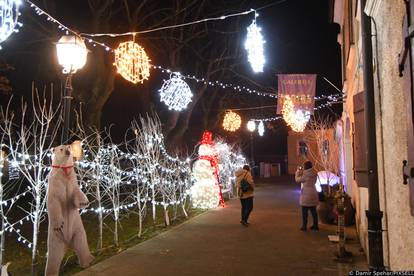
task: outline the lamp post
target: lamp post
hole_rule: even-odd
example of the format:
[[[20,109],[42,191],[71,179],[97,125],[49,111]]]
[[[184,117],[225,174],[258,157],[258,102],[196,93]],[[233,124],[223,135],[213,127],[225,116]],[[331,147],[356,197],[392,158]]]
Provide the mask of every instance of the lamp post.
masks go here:
[[[253,166],[255,165],[254,158],[253,138],[253,132],[254,132],[256,128],[256,123],[252,120],[247,123],[247,128],[250,132],[250,158]]]
[[[60,39],[56,44],[58,62],[63,68],[63,74],[67,75],[65,83],[63,99],[63,110],[64,114],[63,121],[64,124],[62,134],[62,144],[67,143],[69,138],[70,118],[70,114],[72,95],[73,88],[72,85],[72,75],[74,74],[86,64],[87,56],[88,51],[84,42],[82,38],[74,35],[63,35]]]

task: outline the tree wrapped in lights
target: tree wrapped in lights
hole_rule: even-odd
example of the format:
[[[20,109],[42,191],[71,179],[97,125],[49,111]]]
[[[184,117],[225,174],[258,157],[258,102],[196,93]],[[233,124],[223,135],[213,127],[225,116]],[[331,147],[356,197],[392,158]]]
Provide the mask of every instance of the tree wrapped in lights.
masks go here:
[[[22,236],[18,230],[13,227],[9,227],[10,231],[14,231],[19,236],[18,240],[27,245],[32,251],[32,271],[34,272],[36,267],[38,251],[39,231],[40,224],[44,219],[46,199],[47,176],[50,170],[50,166],[51,149],[59,131],[61,120],[61,112],[60,105],[56,107],[53,106],[53,97],[48,101],[45,95],[40,96],[37,90],[33,89],[32,98],[32,104],[30,112],[26,103],[22,103],[20,119],[16,119],[13,113],[7,109],[2,111],[0,115],[0,131],[6,133],[8,142],[7,146],[12,162],[18,163],[17,167],[29,185],[27,191],[32,197],[34,201],[30,203],[31,209],[26,211],[32,223],[33,232],[31,241]],[[54,94],[51,90],[50,97]]]
[[[283,99],[282,114],[283,118],[287,124],[287,125],[291,127],[293,131],[298,132],[303,132],[310,118],[310,112],[305,110],[297,109],[295,111],[295,108],[292,100],[290,96],[285,96]]]
[[[223,129],[228,131],[233,132],[239,129],[241,125],[241,116],[236,113],[232,111],[227,111],[225,114],[223,121]]]
[[[169,80],[164,81],[163,85],[159,91],[160,95],[160,101],[166,104],[170,110],[180,111],[186,108],[191,101],[193,95],[187,83],[181,78],[179,74],[173,74]]]
[[[191,197],[193,206],[197,208],[208,209],[217,207],[220,202],[224,204],[221,192],[221,188],[218,181],[218,158],[212,138],[212,133],[207,131],[203,133],[202,140],[198,151],[199,155],[199,159],[194,163],[192,172],[195,180],[193,187],[191,187]]]
[[[222,192],[223,194],[227,193],[230,198],[234,196],[235,180],[235,172],[246,164],[246,160],[241,151],[236,145],[231,145],[220,139],[215,139],[215,148],[218,156],[219,164],[219,182],[222,188]]]
[[[265,61],[264,52],[264,48],[263,46],[265,42],[261,33],[261,28],[257,26],[256,21],[257,13],[255,13],[255,18],[251,24],[247,29],[247,35],[245,43],[245,48],[248,53],[248,60],[254,72],[263,72],[263,68]]]
[[[115,49],[115,60],[114,64],[117,68],[118,73],[127,80],[135,84],[139,83],[143,83],[143,81],[148,79],[150,74],[149,70],[150,68],[149,59],[144,49],[139,45],[132,41],[120,43],[117,49]]]

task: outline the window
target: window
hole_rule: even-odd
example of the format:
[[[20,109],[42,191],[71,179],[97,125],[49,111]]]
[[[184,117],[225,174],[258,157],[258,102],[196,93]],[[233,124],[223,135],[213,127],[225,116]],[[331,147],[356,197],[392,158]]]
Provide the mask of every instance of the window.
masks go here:
[[[300,156],[304,156],[305,158],[308,154],[308,145],[303,141],[299,141],[298,146],[299,157]]]

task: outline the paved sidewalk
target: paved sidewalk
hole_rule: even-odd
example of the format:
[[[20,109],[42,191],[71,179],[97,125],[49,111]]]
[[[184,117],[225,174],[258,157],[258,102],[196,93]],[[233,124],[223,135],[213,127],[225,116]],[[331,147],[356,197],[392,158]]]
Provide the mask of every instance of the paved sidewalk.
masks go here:
[[[154,275],[223,275],[234,276],[253,275],[257,276],[268,275],[347,275],[349,270],[358,269],[366,269],[365,258],[359,250],[359,246],[353,229],[347,229],[352,239],[347,249],[353,253],[356,264],[338,264],[333,261],[333,253],[337,247],[328,241],[327,234],[335,234],[335,226],[320,225],[320,232],[299,232],[300,222],[300,215],[298,205],[299,192],[296,185],[285,183],[269,183],[260,185],[256,191],[254,210],[250,218],[251,225],[247,228],[240,225],[239,221],[240,205],[239,200],[233,200],[227,203],[226,207],[207,212],[151,239],[93,266],[76,275],[80,276],[93,275],[103,276]]]

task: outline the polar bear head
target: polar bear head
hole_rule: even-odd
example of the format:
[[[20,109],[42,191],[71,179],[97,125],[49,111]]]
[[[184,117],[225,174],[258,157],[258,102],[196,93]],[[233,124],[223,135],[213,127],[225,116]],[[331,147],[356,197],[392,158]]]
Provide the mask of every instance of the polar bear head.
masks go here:
[[[57,166],[73,166],[73,158],[72,154],[71,147],[70,145],[61,145],[52,149],[52,165]]]

